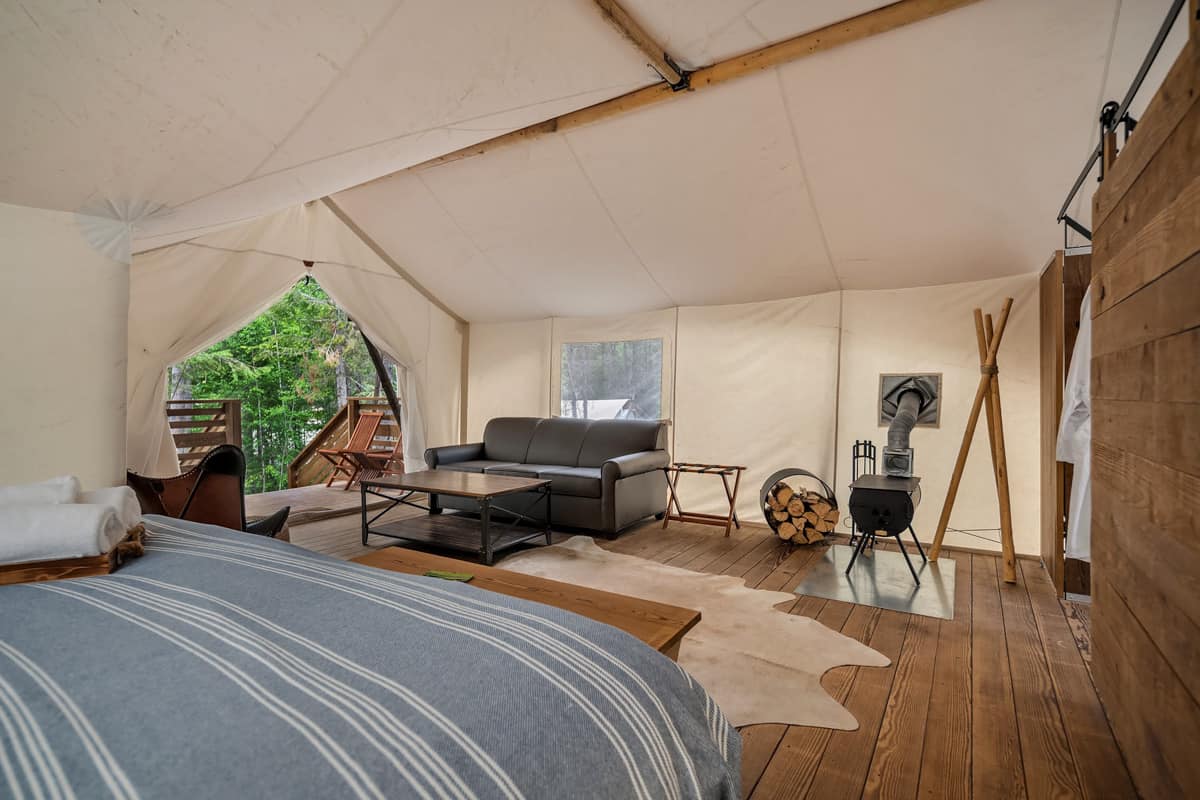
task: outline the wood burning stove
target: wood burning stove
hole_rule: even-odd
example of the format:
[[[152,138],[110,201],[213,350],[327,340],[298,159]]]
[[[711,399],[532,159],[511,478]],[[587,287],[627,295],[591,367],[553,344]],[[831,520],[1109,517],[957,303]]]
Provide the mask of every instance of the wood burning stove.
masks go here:
[[[912,573],[915,582],[919,585],[920,581],[899,535],[907,530],[911,533],[923,560],[927,560],[924,551],[911,526],[915,511],[920,502],[920,479],[916,477],[896,477],[883,475],[869,474],[858,478],[852,483],[848,509],[856,526],[861,532],[846,573],[848,574],[858,556],[869,543],[873,547],[876,536],[893,536]]]
[[[921,582],[899,535],[907,530],[911,533],[923,560],[927,561],[924,551],[911,525],[916,509],[920,502],[920,478],[912,475],[914,460],[909,438],[911,431],[923,414],[928,412],[938,400],[939,386],[930,376],[894,376],[895,381],[881,398],[881,417],[889,419],[888,446],[883,450],[884,474],[859,474],[859,464],[865,462],[874,470],[874,446],[865,442],[856,442],[854,453],[854,476],[848,506],[856,529],[861,532],[846,571],[847,576],[864,547],[873,546],[876,536],[894,537],[917,585]]]

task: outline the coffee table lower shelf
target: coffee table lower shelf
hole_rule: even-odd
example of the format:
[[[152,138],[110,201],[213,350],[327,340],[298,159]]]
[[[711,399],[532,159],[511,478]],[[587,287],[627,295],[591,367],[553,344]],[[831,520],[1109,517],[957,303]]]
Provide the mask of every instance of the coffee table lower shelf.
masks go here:
[[[548,545],[551,541],[551,493],[549,480],[440,470],[427,470],[412,473],[361,480],[361,534],[364,547],[371,534],[477,554],[487,566],[493,563],[495,553],[542,536]],[[479,515],[475,524],[465,523],[466,515],[444,514],[439,499],[440,495],[470,499],[478,504]],[[521,512],[505,507],[504,497],[533,492],[543,514],[540,519],[530,515],[531,509]],[[428,510],[429,517],[378,523],[382,517],[400,504]],[[373,495],[390,502],[371,517],[368,513],[368,498]],[[412,497],[418,493],[429,495],[428,506],[413,501]],[[493,514],[508,518],[512,522],[492,521]],[[520,522],[534,523],[538,528],[521,527]]]
[[[469,553],[485,559],[489,564],[495,554],[525,542],[540,539],[549,545],[550,537],[546,530],[523,527],[507,530],[497,530],[500,526],[494,523],[486,534],[481,532],[480,519],[474,515],[451,513],[443,513],[437,516],[419,517],[371,525],[367,533],[454,551]],[[490,538],[490,548],[484,548],[483,535]]]

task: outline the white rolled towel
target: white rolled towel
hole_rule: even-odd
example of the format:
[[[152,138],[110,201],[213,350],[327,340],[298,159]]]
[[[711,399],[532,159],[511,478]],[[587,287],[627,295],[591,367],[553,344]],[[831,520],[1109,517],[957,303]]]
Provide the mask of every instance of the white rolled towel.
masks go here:
[[[113,508],[126,531],[134,527],[140,523],[142,517],[140,505],[134,491],[129,486],[105,487],[104,488],[83,492],[79,499],[79,503],[105,505]]]
[[[79,502],[81,486],[77,476],[62,476],[36,483],[20,485],[0,486],[0,506],[21,505],[41,505],[75,503]]]
[[[53,505],[16,505],[0,506],[0,563],[19,563],[93,556],[108,552],[124,537],[126,530],[113,507],[97,504],[57,504]]]

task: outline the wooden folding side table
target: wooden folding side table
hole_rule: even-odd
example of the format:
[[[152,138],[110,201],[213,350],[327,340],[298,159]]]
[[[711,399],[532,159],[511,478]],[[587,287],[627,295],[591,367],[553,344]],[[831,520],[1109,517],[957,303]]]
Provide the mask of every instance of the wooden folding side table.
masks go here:
[[[741,474],[746,468],[742,466],[677,462],[662,468],[667,478],[669,492],[668,504],[663,523],[664,530],[670,521],[678,521],[719,526],[725,528],[725,536],[729,536],[734,525],[740,530],[740,524],[736,512],[736,500]],[[700,474],[710,474],[720,476],[729,505],[728,514],[723,515],[694,512],[686,512],[682,509],[678,495],[677,484],[680,475],[685,473]],[[728,479],[730,475],[734,475],[734,481],[731,489]]]

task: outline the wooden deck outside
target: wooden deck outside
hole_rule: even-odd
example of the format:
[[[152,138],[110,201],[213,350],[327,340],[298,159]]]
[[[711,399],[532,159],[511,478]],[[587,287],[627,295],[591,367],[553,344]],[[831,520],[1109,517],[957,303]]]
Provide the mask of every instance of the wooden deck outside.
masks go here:
[[[288,483],[290,488],[302,488],[314,485],[324,485],[332,471],[331,463],[319,454],[321,448],[338,448],[346,445],[362,411],[377,411],[383,413],[384,417],[372,442],[371,450],[391,451],[401,437],[401,430],[385,397],[350,397],[346,403],[290,462],[288,469]],[[340,479],[333,484],[339,488],[344,487],[344,481]]]
[[[955,620],[946,621],[800,595],[780,609],[814,618],[881,651],[893,660],[889,668],[839,667],[826,673],[821,684],[855,714],[861,725],[855,732],[776,724],[743,727],[743,794],[756,800],[858,797],[916,798],[1130,798],[1137,797],[1091,680],[1086,608],[1060,602],[1038,563],[1019,559],[1015,586],[999,581],[999,557],[947,551],[943,557],[957,560],[959,574]],[[652,522],[600,546],[701,572],[737,575],[756,588],[791,591],[826,548],[820,545],[791,550],[763,526],[745,525],[729,538],[702,525],[674,524],[667,530]],[[358,517],[339,517],[292,528],[293,543],[347,559],[394,543],[375,536],[365,548],[360,545]],[[396,516],[421,512],[406,508]]]
[[[167,400],[165,406],[168,423],[176,446],[181,471],[186,471],[197,465],[206,453],[216,445],[227,444],[242,445],[241,419],[241,399],[236,399]]]
[[[292,529],[321,520],[339,517],[352,517],[349,521],[341,519],[342,528],[358,525],[361,502],[360,493],[357,486],[344,492],[340,482],[331,487],[320,484],[257,494],[247,495],[245,500],[247,517],[252,519],[265,517],[284,506],[290,506],[289,524]],[[373,508],[381,507],[386,502],[375,497],[368,507]]]

